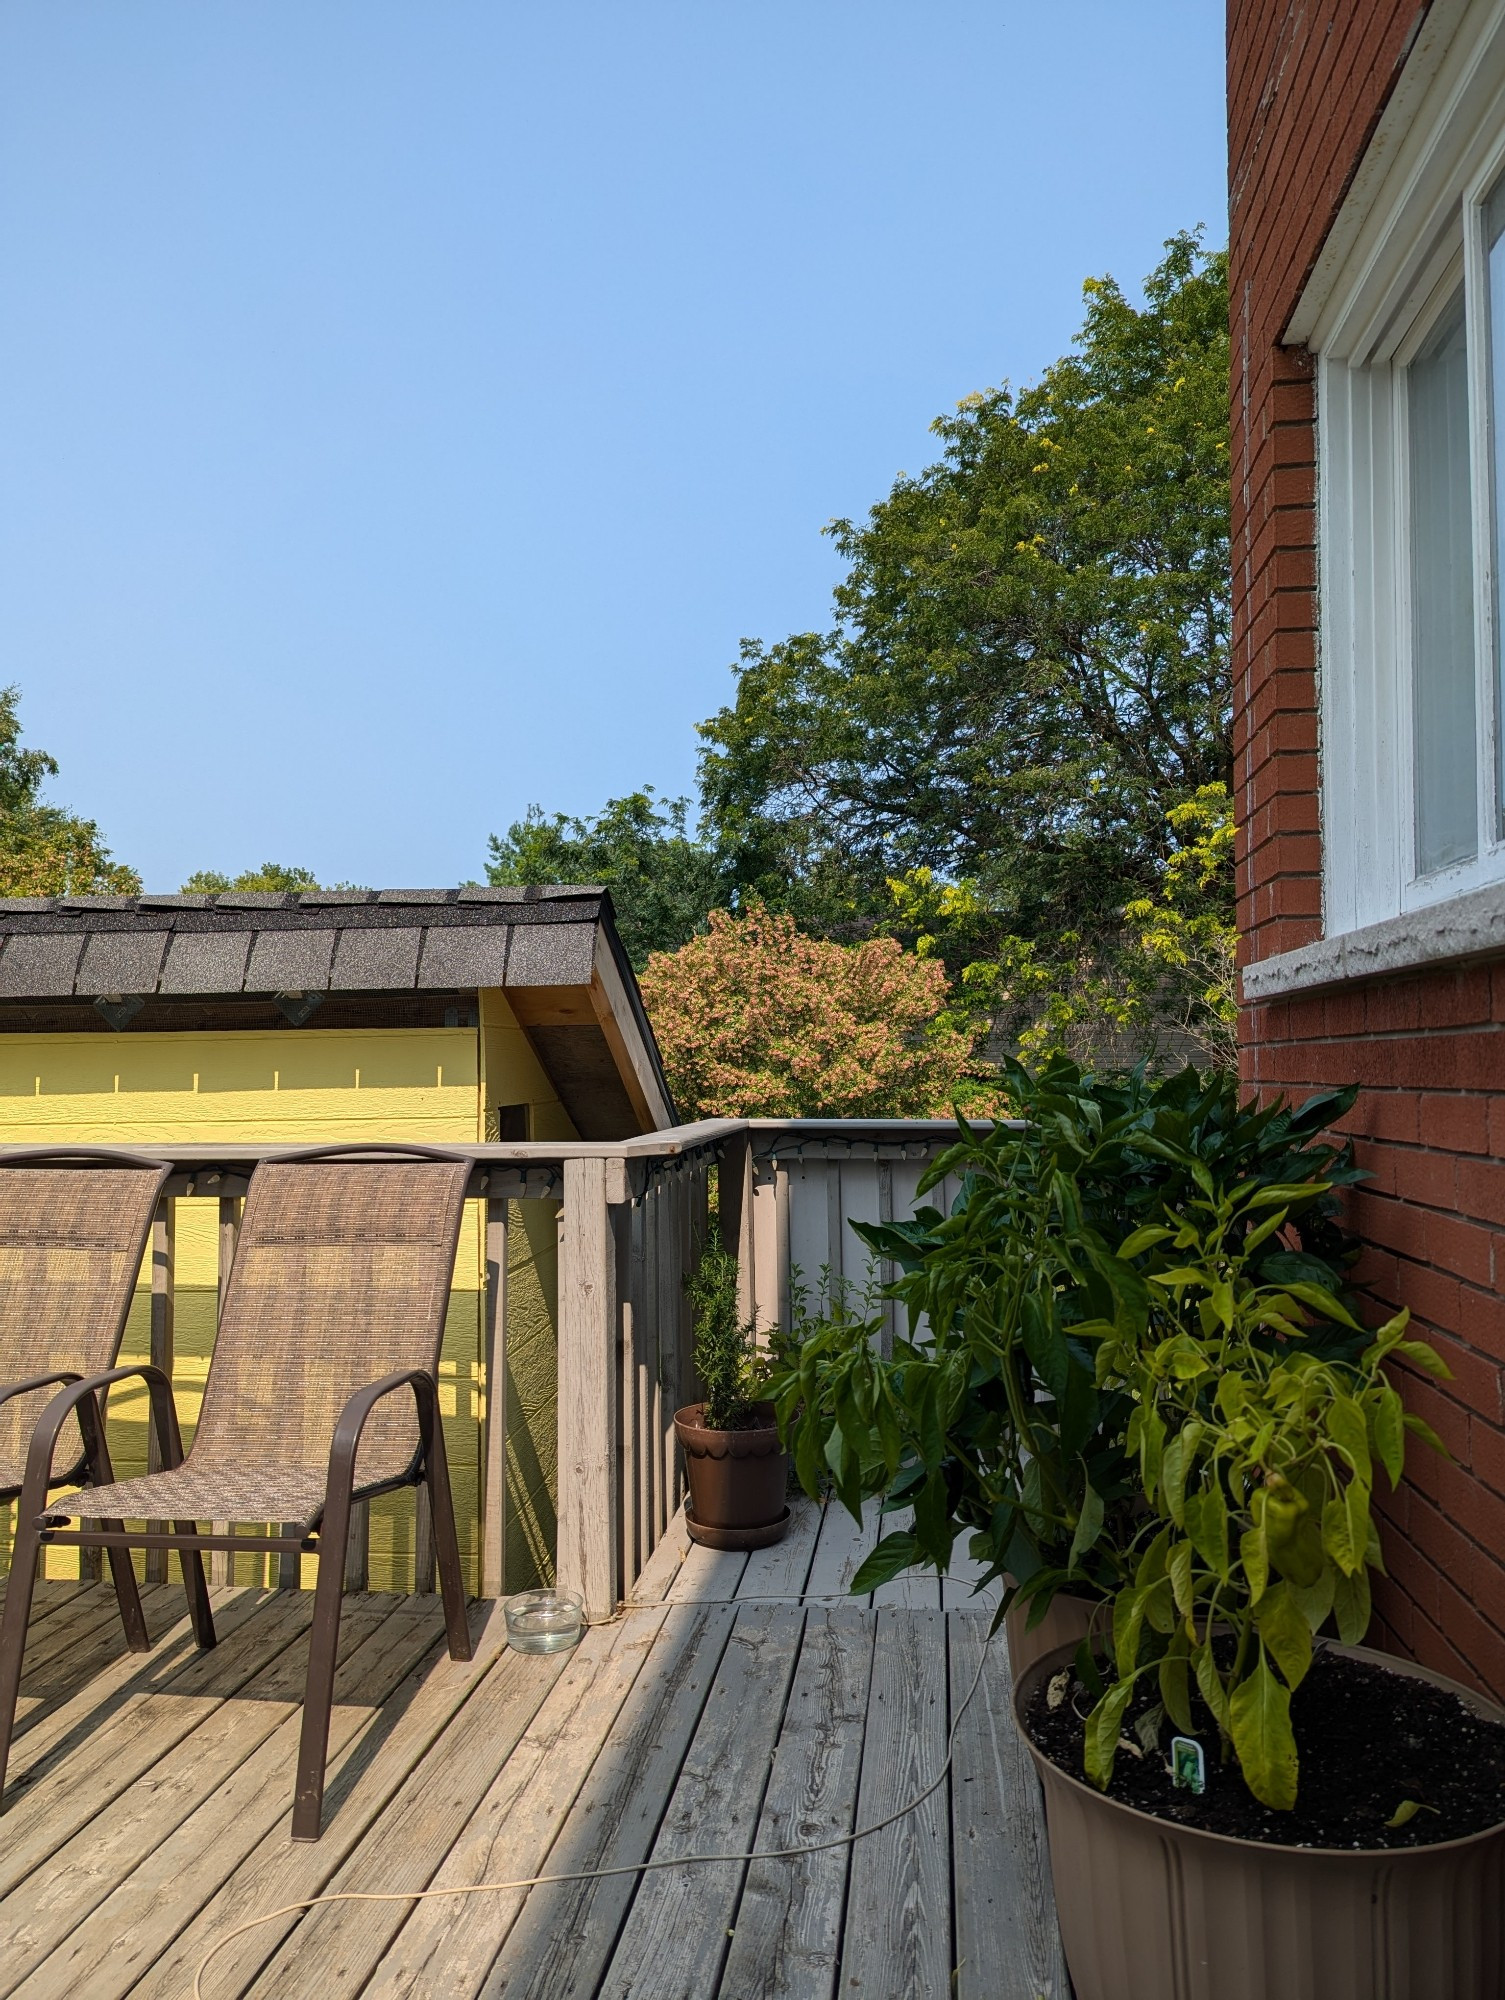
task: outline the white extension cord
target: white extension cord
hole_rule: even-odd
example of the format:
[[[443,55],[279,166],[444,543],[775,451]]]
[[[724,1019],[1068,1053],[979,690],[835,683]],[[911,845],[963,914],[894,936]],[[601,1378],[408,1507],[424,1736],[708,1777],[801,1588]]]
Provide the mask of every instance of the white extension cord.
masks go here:
[[[264,1925],[324,1905],[348,1901],[414,1903],[423,1900],[515,1891],[550,1885],[591,1881],[699,1865],[792,1859],[848,1846],[879,1832],[916,1811],[943,1783],[952,1765],[957,1729],[981,1683],[992,1635],[986,1634],[975,1676],[951,1723],[944,1761],[928,1785],[905,1804],[874,1823],[847,1834],[785,1849],[693,1854],[596,1869],[407,1892],[332,1892],[284,1905],[240,1924],[216,1943],[199,1962],[193,1980],[193,2000],[203,2000],[202,1978],[212,1961],[239,1938]],[[693,1600],[699,1605],[724,1602],[744,1605],[757,1599]]]

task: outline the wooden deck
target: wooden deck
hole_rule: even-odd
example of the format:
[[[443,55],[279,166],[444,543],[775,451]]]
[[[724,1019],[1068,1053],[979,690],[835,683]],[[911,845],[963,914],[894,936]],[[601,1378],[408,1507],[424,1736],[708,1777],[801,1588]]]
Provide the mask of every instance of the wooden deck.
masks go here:
[[[108,1585],[49,1584],[40,1588],[0,1849],[0,1993],[32,2000],[185,2000],[205,1951],[247,1918],[329,1890],[405,1891],[691,1854],[806,1845],[877,1821],[920,1791],[942,1764],[951,1717],[973,1682],[989,1619],[959,1583],[905,1578],[865,1601],[845,1590],[875,1531],[801,1502],[785,1543],[747,1558],[690,1550],[672,1528],[622,1618],[591,1630],[573,1654],[528,1658],[507,1650],[497,1607],[475,1606],[476,1659],[462,1666],[444,1658],[435,1599],[363,1596],[348,1599],[323,1840],[295,1847],[287,1829],[311,1593],[215,1592],[222,1644],[208,1656],[194,1654],[176,1589],[145,1592],[155,1651],[125,1654]],[[1000,1633],[959,1731],[950,1777],[919,1810],[855,1844],[793,1860],[705,1865],[587,1883],[424,1902],[345,1902],[280,1920],[241,1937],[204,1974],[205,1999],[450,2000],[715,2000],[1067,2000],[1035,1784],[1007,1713],[1008,1667]]]

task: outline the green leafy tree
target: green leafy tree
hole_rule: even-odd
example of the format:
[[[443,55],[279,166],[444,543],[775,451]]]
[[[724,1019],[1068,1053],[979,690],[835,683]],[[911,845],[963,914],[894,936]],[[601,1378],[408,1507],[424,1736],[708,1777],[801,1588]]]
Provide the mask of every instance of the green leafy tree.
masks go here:
[[[961,962],[960,993],[953,1012],[981,1014],[990,1036],[1008,1041],[1027,1062],[1058,1053],[1102,1066],[1109,1052],[1154,1062],[1191,1055],[1226,1070],[1237,1071],[1236,928],[1232,909],[1234,821],[1226,786],[1206,785],[1166,814],[1171,849],[1160,869],[1155,891],[1127,902],[1118,922],[1089,940],[1074,930],[1040,938],[996,934],[996,915],[980,885],[969,880],[946,884],[926,868],[889,881],[900,931],[911,936],[918,955]]]
[[[111,859],[96,823],[41,799],[42,786],[59,771],[56,761],[45,751],[22,747],[18,687],[0,688],[0,896],[19,897],[90,893],[135,893],[142,887],[137,872]]]
[[[642,972],[652,952],[673,952],[706,927],[710,911],[727,904],[730,884],[712,848],[688,831],[688,799],[658,800],[651,786],[608,802],[597,815],[582,819],[533,807],[502,836],[490,836],[487,880],[494,885],[540,885],[598,882],[611,890],[620,934],[635,970]]]
[[[212,894],[235,891],[288,892],[317,891],[321,886],[312,871],[268,861],[257,868],[246,869],[234,876],[215,870],[201,870],[190,876],[182,885],[182,892]]]
[[[812,928],[889,919],[887,881],[919,869],[973,884],[992,939],[1117,934],[1127,904],[1156,895],[1169,850],[1168,814],[1229,774],[1227,334],[1226,261],[1184,234],[1171,240],[1137,307],[1108,279],[1087,282],[1085,323],[1075,351],[1049,367],[1035,387],[975,394],[935,426],[943,456],[917,477],[902,476],[864,522],[837,521],[829,531],[847,564],[832,631],[744,645],[734,702],[704,724],[701,780],[707,821],[740,886],[796,911]]]

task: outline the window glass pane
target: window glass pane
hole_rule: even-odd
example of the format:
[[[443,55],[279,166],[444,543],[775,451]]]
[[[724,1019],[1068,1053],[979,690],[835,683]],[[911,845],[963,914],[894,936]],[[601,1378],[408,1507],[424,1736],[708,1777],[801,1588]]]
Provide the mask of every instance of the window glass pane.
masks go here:
[[[1493,190],[1485,209],[1485,235],[1488,263],[1488,314],[1490,330],[1489,354],[1494,557],[1495,763],[1495,821],[1497,837],[1505,836],[1505,731],[1499,720],[1505,713],[1505,643],[1500,604],[1501,579],[1505,577],[1505,180]]]
[[[1424,874],[1477,854],[1476,712],[1467,368],[1463,299],[1460,293],[1407,371],[1411,552],[1413,720],[1417,872]]]

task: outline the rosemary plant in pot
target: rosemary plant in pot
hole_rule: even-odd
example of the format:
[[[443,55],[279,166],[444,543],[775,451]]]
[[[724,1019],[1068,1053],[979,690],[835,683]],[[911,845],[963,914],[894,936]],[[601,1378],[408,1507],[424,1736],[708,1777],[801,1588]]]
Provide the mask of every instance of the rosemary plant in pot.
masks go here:
[[[1438,1375],[1447,1371],[1400,1315],[1368,1334],[1330,1289],[1304,1279],[1262,1282],[1257,1251],[1284,1227],[1298,1188],[1215,1186],[1210,1179],[1175,1214],[1131,1234],[1100,1267],[1102,1312],[1071,1329],[1096,1350],[1095,1380],[1127,1398],[1137,1501],[1117,1557],[1125,1572],[1101,1654],[1061,1646],[1018,1677],[1015,1710],[1044,1784],[1058,1911],[1077,2000],[1495,2000],[1505,1988],[1505,1713],[1453,1682],[1359,1647],[1370,1620],[1370,1574],[1383,1566],[1371,1508],[1376,1481],[1400,1482],[1408,1433],[1438,1442],[1405,1406],[1385,1370],[1397,1360]],[[1347,1337],[1345,1346],[1323,1345],[1322,1328]]]
[[[773,1403],[762,1396],[768,1370],[756,1344],[754,1328],[739,1317],[737,1256],[718,1245],[710,1245],[686,1283],[694,1325],[693,1357],[703,1399],[674,1413],[675,1430],[684,1454],[689,1491],[685,1527],[693,1540],[718,1549],[753,1549],[774,1544],[786,1534],[791,1514],[786,1501],[788,1458],[780,1441]]]

